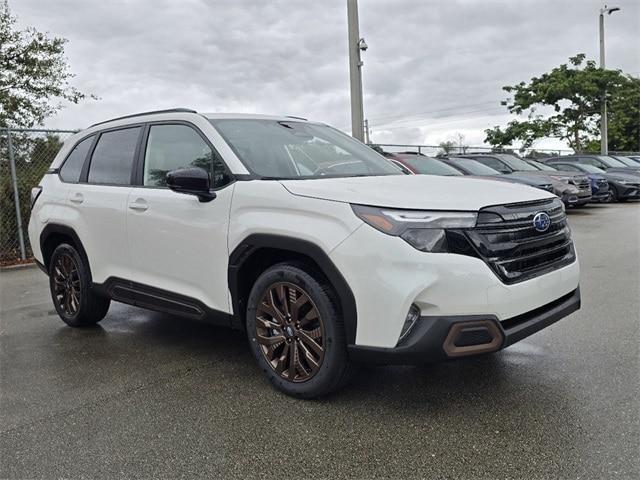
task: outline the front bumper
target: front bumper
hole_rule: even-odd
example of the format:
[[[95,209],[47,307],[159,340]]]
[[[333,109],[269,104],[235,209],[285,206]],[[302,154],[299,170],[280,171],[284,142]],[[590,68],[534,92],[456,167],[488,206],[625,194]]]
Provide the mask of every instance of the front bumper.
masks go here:
[[[364,223],[328,255],[353,292],[357,310],[355,345],[368,347],[393,348],[397,346],[407,314],[412,304],[418,307],[422,317],[437,318],[481,315],[503,321],[526,313],[548,304],[576,290],[579,282],[579,264],[577,260],[567,265],[523,281],[511,284],[503,283],[495,272],[482,259],[464,255],[441,253],[427,253],[416,250],[401,238],[385,235]]]
[[[640,198],[640,185],[623,185],[619,190],[619,198],[626,199],[636,199]]]
[[[413,328],[398,346],[391,348],[384,348],[353,345],[348,346],[350,357],[354,362],[380,364],[410,364],[433,363],[466,356],[494,352],[507,347],[549,326],[579,309],[581,300],[579,287],[572,292],[548,304],[526,313],[501,321],[494,316],[481,315],[463,316],[423,316],[418,320]]]

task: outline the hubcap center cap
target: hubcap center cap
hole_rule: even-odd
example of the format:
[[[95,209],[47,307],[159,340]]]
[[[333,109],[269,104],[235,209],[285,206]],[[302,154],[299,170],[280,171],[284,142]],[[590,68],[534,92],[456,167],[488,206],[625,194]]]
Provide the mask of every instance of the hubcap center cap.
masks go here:
[[[289,337],[293,337],[294,335],[294,331],[291,326],[286,326],[285,329],[285,334]]]

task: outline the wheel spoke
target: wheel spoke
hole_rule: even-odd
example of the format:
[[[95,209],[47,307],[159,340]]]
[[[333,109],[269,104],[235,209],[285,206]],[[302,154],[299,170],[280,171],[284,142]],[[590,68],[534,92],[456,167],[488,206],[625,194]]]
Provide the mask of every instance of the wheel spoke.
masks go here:
[[[324,350],[317,342],[304,331],[300,330],[298,333],[301,341],[315,353],[319,356],[323,355]]]
[[[269,346],[278,344],[283,342],[287,339],[282,335],[266,336],[261,335],[257,335],[257,340],[260,344],[268,347]]]
[[[289,302],[290,301],[288,293],[289,289],[284,284],[280,284],[276,289],[276,291],[282,310],[284,317],[288,317],[290,313]]]
[[[257,316],[256,319],[259,325],[258,326],[259,328],[280,330],[280,325],[277,323],[267,319],[261,316]]]
[[[288,359],[290,352],[290,344],[285,343],[281,354],[278,358],[276,364],[274,368],[278,374],[282,374],[288,365]]]
[[[297,367],[297,358],[298,354],[297,343],[293,342],[295,343],[290,344],[289,360],[288,371],[288,376],[289,380],[293,381],[295,379]]]
[[[320,365],[318,361],[313,357],[313,355],[306,345],[302,342],[299,343],[299,348],[303,351],[305,358],[309,365],[312,369],[317,369]]]
[[[318,319],[319,315],[317,310],[315,307],[309,311],[303,318],[299,320],[301,327],[303,327],[314,321]]]
[[[303,293],[297,297],[291,304],[291,316],[294,321],[299,320],[299,312],[301,307],[307,304],[310,300],[307,294]]]

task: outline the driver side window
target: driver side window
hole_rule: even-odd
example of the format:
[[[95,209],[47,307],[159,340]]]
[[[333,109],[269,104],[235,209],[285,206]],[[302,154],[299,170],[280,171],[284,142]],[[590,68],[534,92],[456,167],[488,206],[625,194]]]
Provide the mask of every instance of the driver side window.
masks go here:
[[[213,150],[194,129],[186,125],[154,125],[150,127],[145,153],[143,176],[143,185],[153,187],[166,187],[166,176],[168,172],[182,168],[200,167],[211,175],[211,184],[215,189],[225,185],[232,180],[219,154]]]

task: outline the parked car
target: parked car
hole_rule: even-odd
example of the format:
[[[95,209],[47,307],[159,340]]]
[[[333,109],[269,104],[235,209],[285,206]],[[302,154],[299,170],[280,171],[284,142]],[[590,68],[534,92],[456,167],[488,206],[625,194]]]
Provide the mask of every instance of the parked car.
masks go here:
[[[590,186],[591,192],[591,201],[597,202],[610,200],[610,193],[607,179],[603,175],[595,173],[588,173],[573,169],[564,169],[558,166],[553,166],[531,159],[526,159],[527,163],[537,168],[541,171],[553,176],[558,175],[568,178],[572,177],[578,172],[586,176]]]
[[[470,158],[478,161],[505,174],[517,173],[522,174],[543,176],[544,180],[552,183],[554,187],[554,193],[562,199],[563,203],[567,206],[581,206],[591,201],[591,191],[588,179],[583,175],[549,175],[528,163],[522,159],[510,154],[499,154],[469,153],[471,154],[460,155],[465,158]]]
[[[640,177],[634,174],[615,171],[606,171],[587,163],[581,163],[573,161],[563,161],[560,156],[558,159],[551,160],[547,163],[549,165],[567,170],[572,170],[579,171],[590,174],[597,174],[603,176],[607,180],[609,188],[609,195],[608,200],[625,202],[630,199],[640,198]]]
[[[408,152],[395,153],[388,157],[394,164],[404,169],[409,173],[414,174],[441,175],[442,176],[462,176],[463,173],[438,159],[420,154]]]
[[[447,157],[440,160],[466,175],[471,175],[480,178],[484,178],[521,184],[548,191],[553,193],[553,184],[544,178],[537,175],[530,175],[514,173],[507,174],[503,174],[475,160],[466,158],[456,157]]]
[[[113,300],[196,320],[206,320],[246,331],[249,347],[259,366],[276,388],[294,397],[311,398],[331,392],[347,382],[357,362],[408,364],[439,361],[500,350],[546,327],[580,307],[579,267],[562,202],[550,193],[513,184],[454,176],[404,175],[373,149],[326,125],[292,117],[212,114],[179,109],[126,116],[96,124],[68,138],[34,192],[29,234],[35,258],[49,278],[52,301],[60,318],[72,327],[92,326],[104,318]]]
[[[594,154],[578,154],[580,155],[575,155],[556,157],[552,157],[544,160],[544,163],[550,163],[556,160],[561,160],[564,162],[573,162],[592,165],[608,172],[619,172],[640,175],[640,167],[635,167],[626,165],[622,162],[610,156]]]

